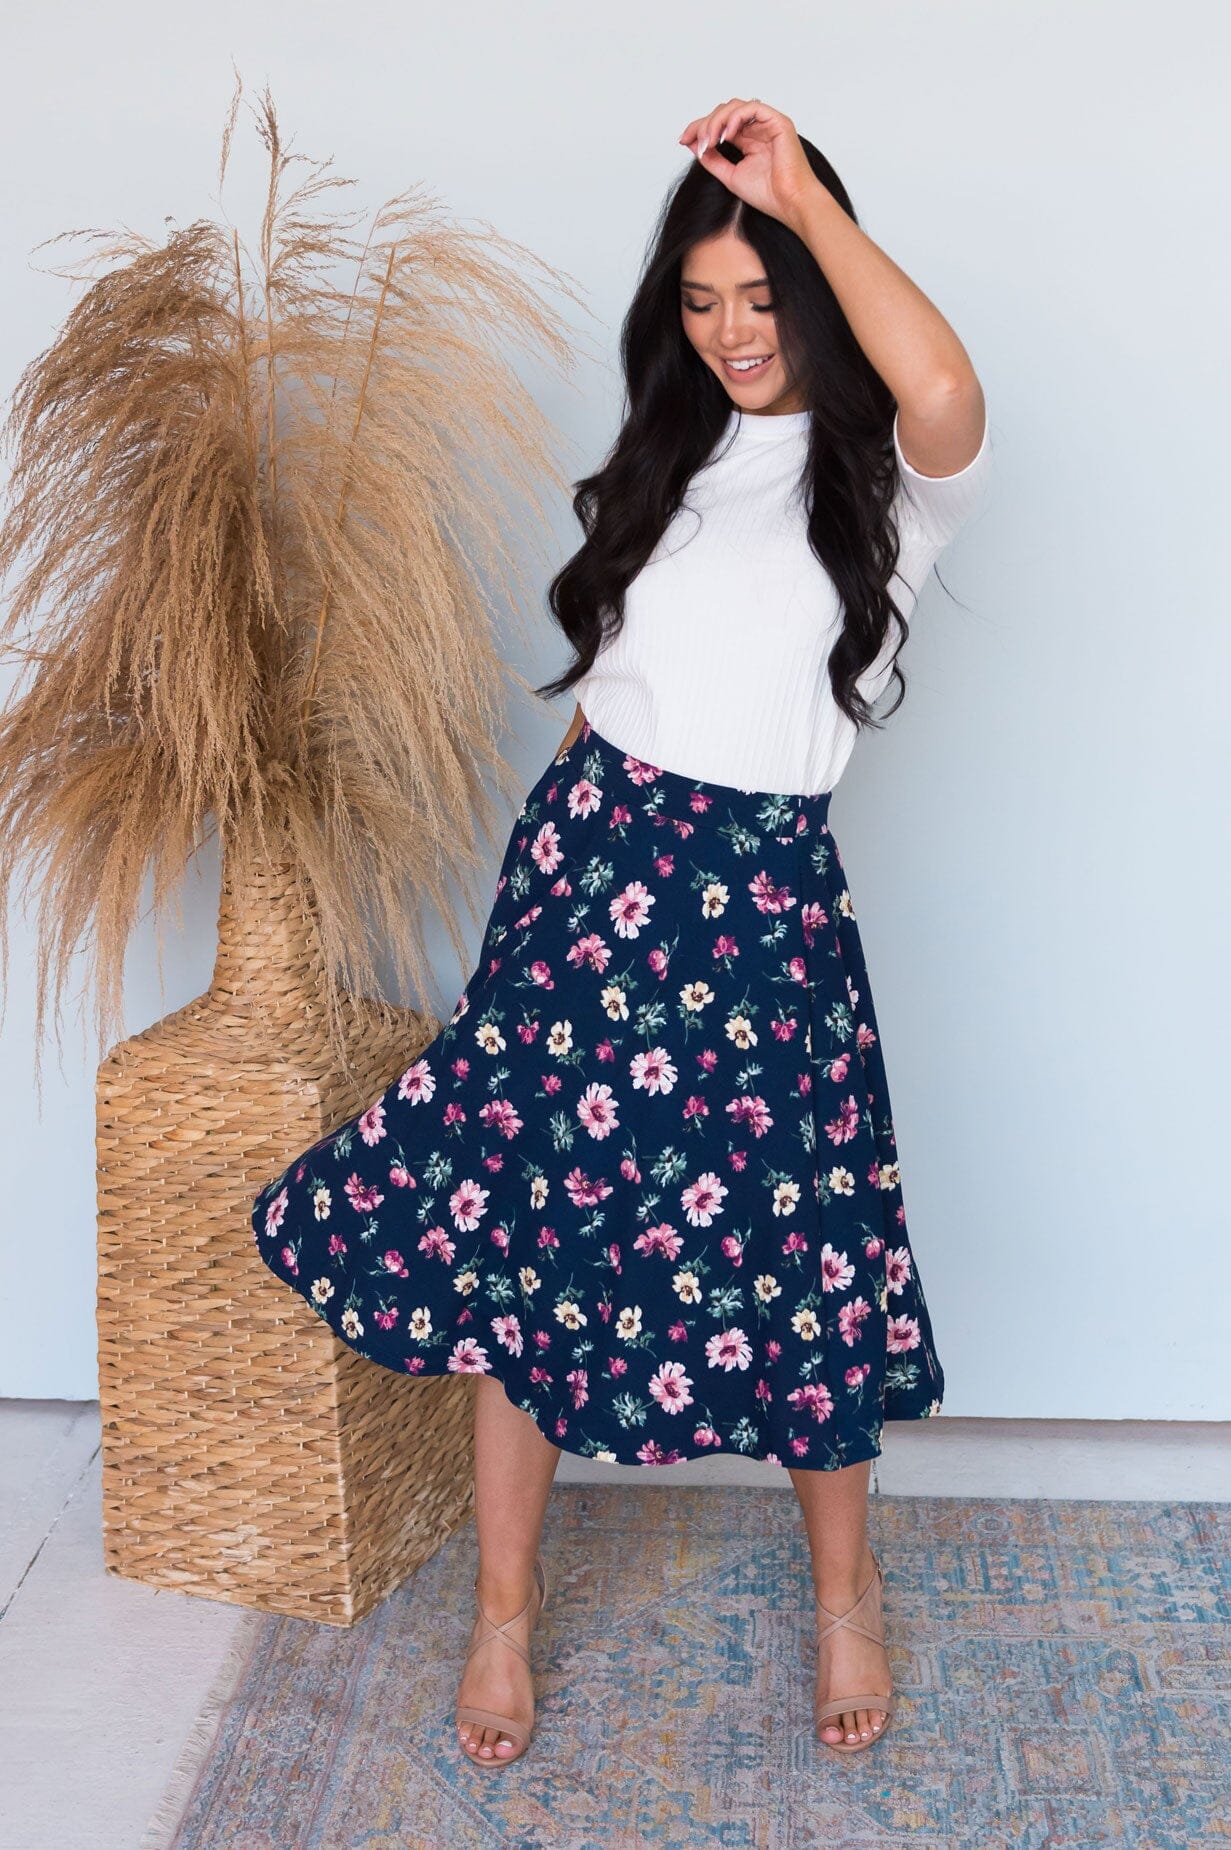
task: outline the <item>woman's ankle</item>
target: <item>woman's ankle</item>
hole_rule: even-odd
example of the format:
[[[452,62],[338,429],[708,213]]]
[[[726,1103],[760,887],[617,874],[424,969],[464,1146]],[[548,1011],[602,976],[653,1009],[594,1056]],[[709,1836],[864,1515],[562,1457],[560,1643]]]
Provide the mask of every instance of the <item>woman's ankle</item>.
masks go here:
[[[851,1604],[866,1588],[876,1572],[876,1560],[869,1541],[865,1537],[861,1551],[852,1557],[837,1557],[831,1553],[812,1561],[812,1576],[815,1598],[831,1610],[840,1611]]]
[[[528,1570],[510,1570],[506,1562],[489,1569],[480,1568],[476,1586],[477,1598],[495,1623],[503,1623],[521,1612],[533,1598],[537,1585],[533,1562]]]

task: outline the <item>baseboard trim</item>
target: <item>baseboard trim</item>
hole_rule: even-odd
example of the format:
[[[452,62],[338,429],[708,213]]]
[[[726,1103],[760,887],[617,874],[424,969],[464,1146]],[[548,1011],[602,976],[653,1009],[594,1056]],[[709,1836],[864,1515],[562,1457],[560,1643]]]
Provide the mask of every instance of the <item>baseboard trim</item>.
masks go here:
[[[968,1419],[943,1415],[920,1421],[890,1421],[885,1425],[882,1454],[872,1463],[871,1493],[886,1495],[1157,1501],[1231,1502],[1231,1422]],[[556,1482],[655,1486],[676,1483],[696,1488],[741,1485],[792,1489],[789,1472],[764,1462],[719,1455],[671,1466],[641,1467],[597,1463],[565,1452],[560,1458]]]
[[[1218,1502],[1231,1502],[1231,1421],[1049,1420],[961,1417],[942,1414],[927,1420],[887,1422],[881,1456],[872,1462],[871,1493],[887,1495]],[[602,1464],[562,1451],[555,1481],[650,1487],[681,1483],[693,1488],[744,1485],[791,1489],[790,1475],[782,1468],[728,1454],[698,1459],[674,1466],[633,1467]],[[0,1406],[41,1410],[47,1417],[98,1410],[98,1402],[9,1399]]]

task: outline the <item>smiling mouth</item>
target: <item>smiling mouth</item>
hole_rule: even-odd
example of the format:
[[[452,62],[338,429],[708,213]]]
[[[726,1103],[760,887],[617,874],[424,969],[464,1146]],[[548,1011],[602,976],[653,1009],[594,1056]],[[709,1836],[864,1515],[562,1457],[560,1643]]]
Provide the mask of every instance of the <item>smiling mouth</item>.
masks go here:
[[[770,355],[757,356],[751,360],[740,363],[732,362],[724,357],[722,363],[728,376],[737,379],[744,379],[754,377],[768,365],[774,356]]]

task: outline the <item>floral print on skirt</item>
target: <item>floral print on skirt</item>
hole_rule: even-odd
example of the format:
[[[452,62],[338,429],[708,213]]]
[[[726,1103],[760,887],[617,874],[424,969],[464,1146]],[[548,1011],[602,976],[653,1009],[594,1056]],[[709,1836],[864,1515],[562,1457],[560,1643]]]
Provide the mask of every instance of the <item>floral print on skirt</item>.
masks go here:
[[[446,1026],[364,1111],[301,1154],[254,1199],[252,1222],[262,1259],[359,1354],[398,1373],[492,1373],[552,1443],[573,1453],[622,1464],[661,1465],[725,1450],[794,1467],[831,1469],[879,1455],[883,1420],[935,1416],[945,1386],[906,1224],[885,1066],[854,909],[827,817],[831,793],[787,796],[697,780],[632,758],[587,723],[530,789],[507,842],[477,964]]]

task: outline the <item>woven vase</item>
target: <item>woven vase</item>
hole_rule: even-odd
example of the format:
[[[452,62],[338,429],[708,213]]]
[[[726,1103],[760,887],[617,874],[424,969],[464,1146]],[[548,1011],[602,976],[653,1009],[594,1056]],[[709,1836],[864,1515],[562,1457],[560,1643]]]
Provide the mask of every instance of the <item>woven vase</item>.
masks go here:
[[[350,997],[346,1036],[356,1077],[348,1082],[323,1044],[321,993],[325,968],[315,924],[292,901],[291,862],[228,858],[224,864],[216,966],[208,992],[110,1051],[97,1077],[98,1315],[105,1566],[123,1577],[274,1612],[347,1626],[363,1616],[468,1519],[473,1507],[473,1376],[405,1378],[358,1356],[263,1265],[249,1220],[253,1196],[296,1155],[370,1103],[441,1029],[433,1017]]]

